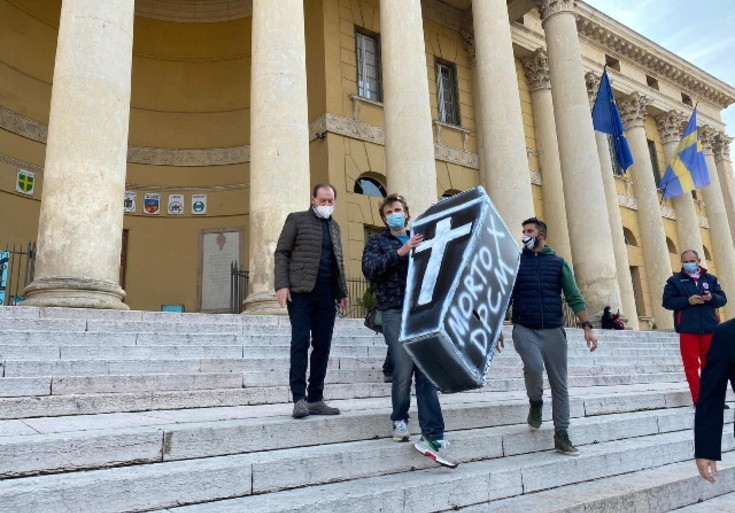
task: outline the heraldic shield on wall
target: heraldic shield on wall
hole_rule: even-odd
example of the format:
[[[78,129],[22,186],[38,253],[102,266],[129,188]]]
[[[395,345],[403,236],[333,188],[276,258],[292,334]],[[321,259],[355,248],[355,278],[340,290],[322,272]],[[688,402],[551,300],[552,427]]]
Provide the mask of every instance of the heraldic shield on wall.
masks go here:
[[[424,234],[424,242],[411,253],[400,338],[401,342],[419,368],[439,390],[445,393],[456,392],[482,387],[500,335],[514,284],[520,258],[518,245],[482,187],[477,187],[437,202],[412,223],[412,233]]]

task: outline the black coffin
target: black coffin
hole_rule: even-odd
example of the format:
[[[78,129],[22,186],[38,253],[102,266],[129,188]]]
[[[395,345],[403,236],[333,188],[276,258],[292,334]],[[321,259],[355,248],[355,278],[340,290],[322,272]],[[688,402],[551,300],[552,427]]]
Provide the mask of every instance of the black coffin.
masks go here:
[[[518,268],[520,255],[519,247],[482,187],[477,187],[437,202],[412,223],[412,233],[424,234],[424,242],[411,253],[401,327],[400,340],[420,370],[444,393],[456,392],[482,387],[501,331]]]

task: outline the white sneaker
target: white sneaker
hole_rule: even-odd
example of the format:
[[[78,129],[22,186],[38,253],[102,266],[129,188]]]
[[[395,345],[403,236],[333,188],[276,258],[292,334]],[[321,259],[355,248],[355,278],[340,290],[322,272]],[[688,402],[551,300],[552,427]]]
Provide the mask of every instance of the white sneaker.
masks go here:
[[[410,440],[410,433],[406,421],[394,421],[393,426],[393,440],[399,442],[406,442]]]
[[[454,469],[459,465],[447,458],[447,451],[449,447],[449,442],[445,440],[431,440],[422,436],[414,446],[419,452],[443,466]]]

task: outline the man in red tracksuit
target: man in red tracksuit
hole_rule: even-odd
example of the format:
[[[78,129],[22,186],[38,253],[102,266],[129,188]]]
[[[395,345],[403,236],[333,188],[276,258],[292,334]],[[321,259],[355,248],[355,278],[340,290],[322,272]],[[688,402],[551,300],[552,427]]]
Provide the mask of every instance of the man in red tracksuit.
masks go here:
[[[710,347],[712,336],[719,322],[716,309],[726,305],[727,299],[717,278],[700,265],[700,258],[695,250],[686,250],[681,255],[682,269],[667,280],[663,293],[662,307],[674,311],[674,323],[676,332],[680,334],[680,349],[685,372],[694,405],[698,403],[700,388],[700,371],[705,366],[707,353]]]

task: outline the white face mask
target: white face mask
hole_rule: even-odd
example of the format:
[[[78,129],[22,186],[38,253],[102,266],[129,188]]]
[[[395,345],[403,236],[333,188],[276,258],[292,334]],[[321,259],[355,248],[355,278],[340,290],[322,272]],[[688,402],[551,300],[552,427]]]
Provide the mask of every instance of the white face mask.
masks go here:
[[[334,206],[328,205],[322,206],[314,206],[313,208],[316,215],[320,218],[325,219],[329,219],[332,215],[334,210]]]
[[[538,242],[537,237],[523,236],[522,238],[522,242],[525,247],[529,250],[531,251],[537,246]]]

